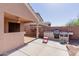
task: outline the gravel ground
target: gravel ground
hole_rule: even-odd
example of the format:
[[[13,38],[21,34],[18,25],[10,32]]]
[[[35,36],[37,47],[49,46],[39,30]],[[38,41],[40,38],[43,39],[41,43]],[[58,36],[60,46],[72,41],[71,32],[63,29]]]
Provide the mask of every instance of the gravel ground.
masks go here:
[[[79,46],[71,45],[66,45],[68,52],[70,56],[76,56],[76,53],[78,57],[79,55],[79,54],[77,54],[79,51]]]

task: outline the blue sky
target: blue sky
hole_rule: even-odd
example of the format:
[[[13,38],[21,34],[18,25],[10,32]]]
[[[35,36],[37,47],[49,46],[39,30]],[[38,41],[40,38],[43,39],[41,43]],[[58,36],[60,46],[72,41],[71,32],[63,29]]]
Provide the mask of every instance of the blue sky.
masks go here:
[[[77,3],[31,3],[32,8],[37,12],[39,12],[45,22],[48,22],[46,21],[51,22],[52,26],[63,26],[67,23],[74,19],[75,18],[79,17],[79,4]]]

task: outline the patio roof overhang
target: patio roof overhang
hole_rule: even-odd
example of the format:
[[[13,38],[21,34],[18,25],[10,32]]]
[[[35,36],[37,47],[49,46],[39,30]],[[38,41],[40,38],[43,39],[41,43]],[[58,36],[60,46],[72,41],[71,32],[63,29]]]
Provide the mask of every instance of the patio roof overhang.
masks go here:
[[[28,19],[27,17],[27,19],[23,17],[18,16],[8,13],[5,12],[4,14],[4,18],[11,19],[11,20],[15,20],[19,23],[32,23],[34,21],[32,19]]]
[[[48,26],[42,22],[37,22],[39,23],[30,23],[31,26],[37,26],[38,24],[38,28],[39,27],[43,26],[50,27]]]
[[[36,28],[36,38],[39,38],[39,28],[44,26],[45,27],[50,27],[48,26],[42,22],[37,22],[35,23],[30,23],[31,26],[35,26]]]

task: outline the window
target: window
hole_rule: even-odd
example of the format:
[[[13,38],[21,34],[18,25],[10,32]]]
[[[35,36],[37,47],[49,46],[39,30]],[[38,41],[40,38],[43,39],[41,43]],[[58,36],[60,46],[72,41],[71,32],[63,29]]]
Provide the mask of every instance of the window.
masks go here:
[[[64,37],[68,37],[67,33],[66,35],[65,33]]]
[[[55,34],[59,34],[61,32],[57,29],[56,29],[52,32]]]
[[[18,23],[8,22],[8,32],[20,32],[20,23]]]
[[[61,37],[64,37],[62,36],[64,35],[60,34]]]

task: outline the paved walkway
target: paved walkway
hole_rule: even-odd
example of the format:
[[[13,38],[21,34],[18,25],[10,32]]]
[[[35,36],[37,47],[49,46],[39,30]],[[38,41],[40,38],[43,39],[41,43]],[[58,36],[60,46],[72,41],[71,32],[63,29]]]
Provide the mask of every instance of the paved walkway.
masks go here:
[[[38,39],[32,42],[20,49],[8,55],[11,56],[68,56],[68,52],[67,51],[66,46],[54,41],[50,41],[46,44],[42,43],[42,39]]]

